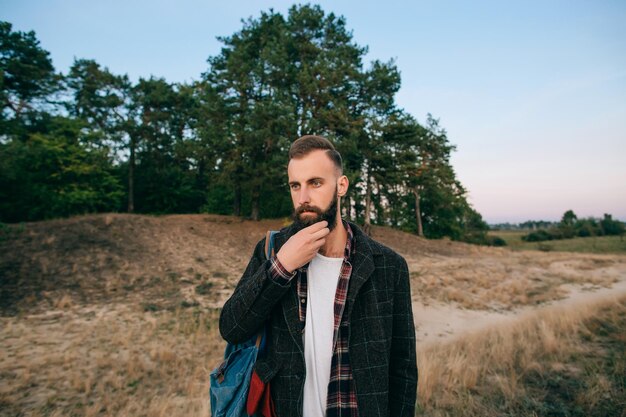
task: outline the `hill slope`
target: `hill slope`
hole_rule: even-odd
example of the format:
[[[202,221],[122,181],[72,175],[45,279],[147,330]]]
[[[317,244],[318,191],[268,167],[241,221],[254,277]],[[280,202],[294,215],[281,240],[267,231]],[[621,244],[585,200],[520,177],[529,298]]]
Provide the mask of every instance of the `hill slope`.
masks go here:
[[[116,301],[140,303],[146,310],[198,305],[219,308],[233,290],[256,244],[268,229],[278,229],[285,225],[283,220],[248,221],[236,217],[201,214],[154,216],[113,213],[81,216],[42,222],[25,223],[23,227],[11,226],[0,234],[0,311],[4,314],[14,314],[21,310],[39,310],[62,304],[85,304]],[[504,249],[479,247],[446,240],[429,240],[385,227],[373,227],[373,237],[406,257],[411,271],[414,299],[457,303],[466,308],[481,309],[498,309],[537,303],[562,297],[565,291],[561,284],[581,284],[608,285],[621,279],[626,271],[626,257],[614,256],[530,252],[514,253]]]
[[[250,221],[234,217],[213,215],[181,215],[155,216],[124,214],[97,214],[40,222],[25,223],[22,231],[17,225],[4,232],[0,244],[0,308],[6,312],[37,305],[55,304],[68,294],[74,302],[86,303],[124,298],[139,294],[144,303],[180,303],[197,285],[204,284],[203,301],[218,305],[233,289],[247,263],[255,245],[269,229],[280,229],[284,224],[282,220]],[[432,243],[408,234],[383,228],[374,228],[374,235],[387,245],[404,248],[411,254],[440,252],[445,254],[471,252],[471,247],[447,242]]]

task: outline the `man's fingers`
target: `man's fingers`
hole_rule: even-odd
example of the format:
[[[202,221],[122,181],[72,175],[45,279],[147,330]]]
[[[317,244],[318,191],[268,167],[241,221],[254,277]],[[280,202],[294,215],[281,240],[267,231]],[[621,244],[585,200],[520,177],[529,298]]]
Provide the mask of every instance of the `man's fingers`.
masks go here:
[[[329,229],[325,227],[311,234],[310,236],[315,240],[322,238],[326,236],[330,233],[330,230]]]
[[[322,220],[322,221],[314,223],[314,224],[303,229],[302,230],[307,232],[308,233],[313,233],[328,226],[328,222],[326,220]]]
[[[313,243],[313,247],[315,247],[318,251],[325,243],[326,239],[325,237],[318,240]]]

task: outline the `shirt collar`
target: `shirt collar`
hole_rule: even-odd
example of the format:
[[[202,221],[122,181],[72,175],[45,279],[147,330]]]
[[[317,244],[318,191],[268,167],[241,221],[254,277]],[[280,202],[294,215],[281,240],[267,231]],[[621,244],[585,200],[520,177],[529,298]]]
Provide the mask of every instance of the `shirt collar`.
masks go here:
[[[342,219],[341,220],[343,225],[346,230],[347,234],[346,244],[344,252],[344,261],[349,261],[351,257],[354,250],[354,234],[348,222]]]

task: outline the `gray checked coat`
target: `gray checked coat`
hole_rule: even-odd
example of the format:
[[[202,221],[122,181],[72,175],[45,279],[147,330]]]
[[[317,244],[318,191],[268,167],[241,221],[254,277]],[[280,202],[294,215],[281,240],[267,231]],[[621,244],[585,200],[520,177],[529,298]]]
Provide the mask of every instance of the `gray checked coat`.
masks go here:
[[[354,224],[350,223],[354,236],[355,251],[351,260],[352,270],[344,314],[348,314],[349,337],[348,343],[360,417],[414,417],[417,383],[416,346],[408,268],[405,259],[389,248],[369,238]],[[303,393],[305,372],[304,349],[298,313],[298,300],[296,290],[296,277],[287,285],[280,285],[270,277],[264,251],[265,237],[257,244],[252,257],[232,296],[224,305],[220,318],[220,331],[223,338],[230,343],[240,343],[250,338],[267,322],[268,355],[256,362],[256,371],[262,380],[271,382],[271,392],[278,417],[302,417]],[[282,229],[274,238],[276,251],[296,232],[292,225]]]

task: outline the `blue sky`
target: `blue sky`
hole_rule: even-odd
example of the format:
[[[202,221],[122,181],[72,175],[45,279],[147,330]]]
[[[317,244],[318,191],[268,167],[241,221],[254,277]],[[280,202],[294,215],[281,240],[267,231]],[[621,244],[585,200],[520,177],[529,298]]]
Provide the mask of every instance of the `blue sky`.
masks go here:
[[[582,217],[609,214],[626,221],[626,15],[625,1],[386,1],[317,1],[325,11],[344,16],[357,44],[370,47],[366,61],[395,59],[402,76],[402,87],[397,97],[398,104],[423,122],[428,112],[439,119],[457,149],[452,160],[459,177],[469,192],[469,200],[488,222],[519,221],[530,219],[557,220],[569,208]],[[43,48],[50,52],[56,69],[65,73],[75,58],[91,58],[118,74],[126,73],[133,79],[155,75],[176,83],[196,79],[207,69],[206,59],[220,52],[217,36],[230,35],[241,28],[241,20],[271,8],[284,14],[292,2],[256,0],[206,1],[110,0],[106,2],[67,0],[0,0],[0,19],[10,21],[16,30],[35,30]]]

